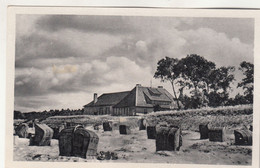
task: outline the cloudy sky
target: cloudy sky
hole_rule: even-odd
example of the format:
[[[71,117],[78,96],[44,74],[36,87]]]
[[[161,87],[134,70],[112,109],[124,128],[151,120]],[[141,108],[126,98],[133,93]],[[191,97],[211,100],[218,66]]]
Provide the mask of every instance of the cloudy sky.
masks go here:
[[[65,108],[78,109],[92,100],[94,91],[99,94],[113,92],[131,90],[138,83],[149,87],[152,79],[152,86],[162,85],[171,92],[171,88],[169,83],[162,83],[158,80],[153,79],[153,75],[156,69],[156,64],[158,60],[166,56],[179,58],[183,58],[188,54],[198,54],[211,61],[215,62],[217,66],[238,66],[240,62],[245,61],[253,62],[254,32],[254,19],[216,18],[189,18],[157,17],[106,16],[46,15],[17,15],[16,20],[16,43],[15,66],[15,109],[25,112],[34,110],[39,111]],[[236,71],[236,77],[241,80],[241,73]]]

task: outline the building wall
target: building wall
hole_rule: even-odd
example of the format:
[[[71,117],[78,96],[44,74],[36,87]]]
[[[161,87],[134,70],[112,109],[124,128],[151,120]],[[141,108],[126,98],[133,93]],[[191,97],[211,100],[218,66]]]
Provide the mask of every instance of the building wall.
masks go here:
[[[97,107],[84,107],[84,114],[87,115],[105,115],[109,114],[115,116],[133,116],[137,114],[137,113],[142,114],[146,114],[154,111],[154,108],[152,107],[128,107],[118,108],[114,108],[111,106],[99,106]]]
[[[135,109],[132,107],[125,107],[123,108],[113,108],[113,112],[112,115],[117,116],[131,116],[135,115]]]
[[[145,107],[124,107],[122,108],[114,108],[113,111],[112,115],[117,116],[132,116],[138,114],[136,113],[140,113],[145,114],[153,111],[153,108]]]
[[[89,115],[102,115],[111,114],[113,109],[112,106],[99,106],[95,107],[84,107],[84,114]]]
[[[154,111],[154,108],[152,107],[136,107],[136,113],[139,113],[146,114]]]

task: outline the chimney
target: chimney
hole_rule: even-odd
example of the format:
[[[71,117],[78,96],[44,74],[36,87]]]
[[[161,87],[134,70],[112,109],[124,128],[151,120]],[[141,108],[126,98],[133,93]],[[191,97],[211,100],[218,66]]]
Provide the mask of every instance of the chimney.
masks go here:
[[[97,93],[94,93],[94,100],[93,98],[94,105],[97,101]]]
[[[136,87],[140,87],[142,85],[140,84],[136,84]]]
[[[163,88],[163,86],[158,86],[158,88]]]
[[[135,97],[136,95],[135,100],[135,106],[139,105],[138,104],[137,99],[138,101],[138,88],[141,87],[141,84],[136,84],[136,93]]]

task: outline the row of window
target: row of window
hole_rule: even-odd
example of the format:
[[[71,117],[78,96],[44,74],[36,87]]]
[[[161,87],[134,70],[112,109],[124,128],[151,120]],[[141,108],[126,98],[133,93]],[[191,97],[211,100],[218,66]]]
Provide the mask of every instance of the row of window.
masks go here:
[[[99,108],[99,114],[110,114],[110,108],[108,107],[103,107]]]
[[[114,108],[114,112],[113,110],[115,116],[116,115],[133,115],[131,114],[132,112],[130,110],[130,108]]]
[[[103,107],[97,108],[94,107],[90,108],[86,108],[85,111],[87,114],[110,114],[110,107]]]

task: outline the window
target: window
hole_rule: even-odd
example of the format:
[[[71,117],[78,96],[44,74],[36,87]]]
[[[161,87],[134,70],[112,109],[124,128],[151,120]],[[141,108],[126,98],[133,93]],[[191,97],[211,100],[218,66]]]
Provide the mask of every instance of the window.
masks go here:
[[[99,111],[100,114],[103,114],[103,108],[100,108]]]
[[[155,88],[148,88],[149,91],[152,96],[160,96],[161,95],[161,91],[160,93],[159,90]]]
[[[106,107],[106,114],[109,114],[110,112],[110,111],[109,107]]]
[[[128,108],[125,108],[127,115],[129,115],[129,111]]]

